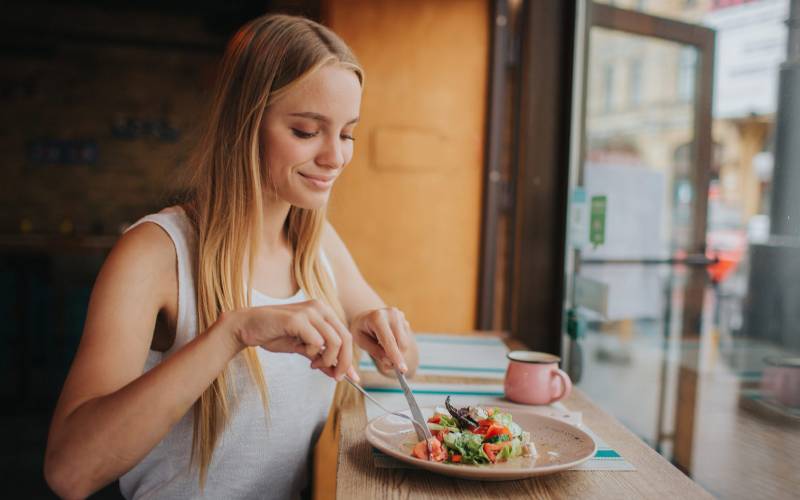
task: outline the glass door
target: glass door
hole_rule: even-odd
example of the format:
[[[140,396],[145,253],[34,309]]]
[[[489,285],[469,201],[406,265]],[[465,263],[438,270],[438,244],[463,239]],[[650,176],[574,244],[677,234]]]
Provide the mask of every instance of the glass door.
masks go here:
[[[714,37],[712,29],[591,2],[580,3],[583,30],[579,30],[574,102],[573,149],[568,235],[566,320],[567,330],[566,364],[581,389],[618,417],[625,425],[685,470],[690,470],[700,331],[710,261],[705,254],[707,200],[711,160],[711,104]]]

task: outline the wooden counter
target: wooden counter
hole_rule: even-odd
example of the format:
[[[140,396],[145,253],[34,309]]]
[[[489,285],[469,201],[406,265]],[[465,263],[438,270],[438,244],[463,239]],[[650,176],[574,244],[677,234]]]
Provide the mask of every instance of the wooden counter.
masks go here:
[[[713,498],[708,493],[605,412],[592,403],[578,388],[563,402],[569,410],[582,412],[584,423],[607,442],[635,467],[637,471],[570,471],[528,480],[500,482],[463,481],[419,470],[375,468],[371,448],[363,434],[367,424],[363,398],[358,392],[346,385],[340,385],[328,421],[315,451],[314,498],[319,500],[336,498],[342,500],[400,498],[449,499],[455,500],[476,499],[521,498]],[[421,376],[415,380],[431,382],[487,383],[487,379]],[[382,375],[369,373],[362,375],[366,382]]]

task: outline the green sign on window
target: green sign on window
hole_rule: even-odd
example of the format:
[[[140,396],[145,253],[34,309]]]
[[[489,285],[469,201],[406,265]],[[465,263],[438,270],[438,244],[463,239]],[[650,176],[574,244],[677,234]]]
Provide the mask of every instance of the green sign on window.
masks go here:
[[[603,195],[604,196],[594,196],[591,198],[590,213],[590,242],[595,248],[601,245],[605,242],[605,227],[606,219],[607,197]]]

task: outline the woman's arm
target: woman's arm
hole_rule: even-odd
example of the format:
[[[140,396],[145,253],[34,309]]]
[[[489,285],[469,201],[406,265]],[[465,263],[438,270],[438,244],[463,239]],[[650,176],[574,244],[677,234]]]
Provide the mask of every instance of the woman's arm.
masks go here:
[[[283,305],[248,308],[223,314],[205,334],[201,334],[148,372],[141,374],[152,340],[154,326],[160,310],[177,310],[177,260],[172,242],[162,230],[153,224],[145,224],[127,233],[115,247],[101,270],[93,290],[82,340],[55,411],[51,426],[45,459],[46,481],[60,497],[83,498],[128,471],[144,457],[182,417],[234,356],[247,346],[260,346],[270,351],[299,353],[313,361],[312,366],[339,380],[347,372],[356,377],[351,367],[351,335],[328,306],[317,301]]]
[[[409,376],[413,375],[418,365],[418,348],[411,329],[402,312],[385,304],[364,278],[342,240],[330,224],[326,222],[322,237],[322,245],[331,263],[336,280],[338,295],[351,329],[365,329],[372,330],[371,335],[359,335],[359,331],[354,331],[354,338],[358,345],[369,352],[381,372],[388,375],[394,366],[407,365]]]
[[[173,244],[164,231],[152,224],[143,224],[123,236],[105,262],[93,289],[82,339],[53,416],[45,459],[45,476],[48,483],[59,496],[70,498],[84,497],[126,472],[142,459],[183,415],[241,348],[236,341],[229,323],[221,318],[206,335],[201,335],[174,355],[142,376],[142,371],[151,343],[157,315],[172,303],[173,310],[177,310],[177,262]]]

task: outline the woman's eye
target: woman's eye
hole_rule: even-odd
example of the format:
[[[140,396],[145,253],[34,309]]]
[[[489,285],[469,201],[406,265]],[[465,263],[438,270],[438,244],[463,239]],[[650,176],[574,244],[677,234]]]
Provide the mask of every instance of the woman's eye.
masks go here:
[[[292,128],[293,134],[299,138],[306,139],[312,138],[313,137],[317,135],[317,132],[306,132],[302,130],[294,128]]]
[[[351,135],[345,135],[347,134],[343,135],[342,134],[341,138],[346,140],[355,141],[355,138]]]

